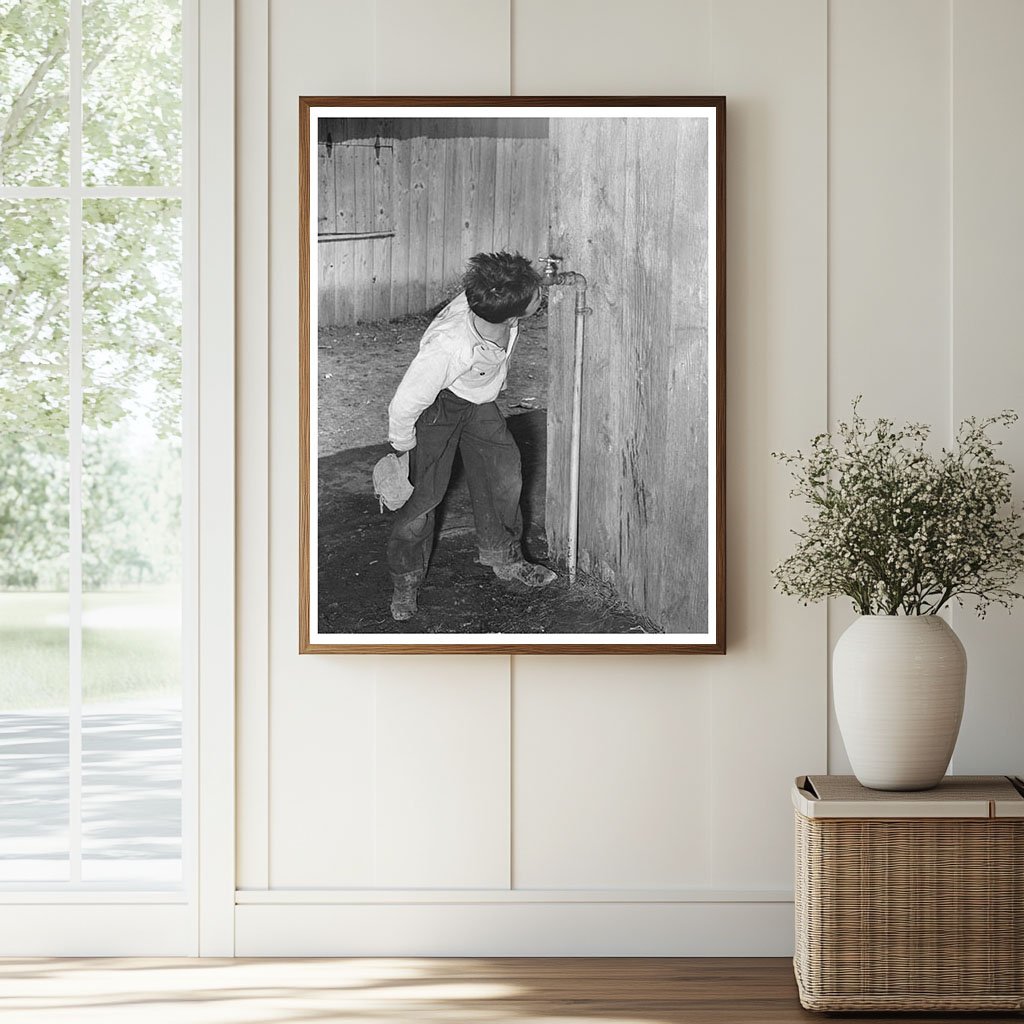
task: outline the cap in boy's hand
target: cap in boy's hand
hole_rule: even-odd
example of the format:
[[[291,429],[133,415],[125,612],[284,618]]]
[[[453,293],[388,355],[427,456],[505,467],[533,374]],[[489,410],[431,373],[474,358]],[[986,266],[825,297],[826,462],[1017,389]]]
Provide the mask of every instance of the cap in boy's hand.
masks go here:
[[[408,474],[409,456],[407,452],[400,456],[390,453],[376,463],[373,470],[373,481],[374,493],[378,497],[381,513],[386,506],[391,511],[401,508],[407,501],[413,492],[413,488],[409,481]]]

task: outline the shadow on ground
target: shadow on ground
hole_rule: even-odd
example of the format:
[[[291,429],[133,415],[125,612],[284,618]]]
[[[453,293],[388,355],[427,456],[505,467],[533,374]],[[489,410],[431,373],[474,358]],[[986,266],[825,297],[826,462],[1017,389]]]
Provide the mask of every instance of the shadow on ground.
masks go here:
[[[180,709],[149,708],[140,702],[128,702],[103,714],[85,707],[82,719],[82,750],[81,823],[88,880],[138,878],[155,881],[180,873],[182,748]],[[9,862],[38,866],[47,862],[68,862],[69,792],[69,722],[67,710],[0,713],[0,878],[26,880],[55,877],[51,870],[39,875],[10,874]],[[96,864],[102,860],[112,865],[112,874],[96,875]]]
[[[580,574],[571,589],[562,566],[557,581],[540,590],[498,580],[490,569],[478,564],[469,491],[458,459],[446,499],[438,510],[436,542],[427,578],[419,594],[419,613],[407,622],[393,622],[389,610],[391,584],[384,553],[394,514],[380,511],[371,487],[373,464],[390,450],[386,445],[372,445],[339,452],[319,460],[318,564],[319,568],[319,632],[343,634],[355,633],[656,633],[656,628],[618,603],[607,586]],[[544,516],[546,441],[546,410],[536,410],[508,418],[509,427],[519,445],[523,466],[524,548],[530,561],[547,562]]]

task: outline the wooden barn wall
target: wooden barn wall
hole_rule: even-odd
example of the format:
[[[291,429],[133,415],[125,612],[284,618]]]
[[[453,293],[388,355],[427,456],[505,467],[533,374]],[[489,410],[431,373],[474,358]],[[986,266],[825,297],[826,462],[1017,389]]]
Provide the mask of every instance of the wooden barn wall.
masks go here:
[[[562,268],[583,273],[589,284],[583,383],[579,516],[579,567],[612,583],[622,600],[670,632],[701,632],[707,628],[707,458],[707,236],[706,122],[695,119],[558,119],[552,122],[549,186],[552,198],[551,249],[566,258]],[[575,291],[556,287],[550,297],[547,531],[551,553],[564,558],[567,546]]]
[[[534,259],[540,254],[547,230],[546,168],[548,124],[546,119],[426,119],[422,120],[348,118],[321,120],[318,143],[319,325],[336,326],[423,312],[447,298],[456,286],[467,257],[478,251],[517,250]],[[377,235],[373,237],[331,237],[340,235]]]

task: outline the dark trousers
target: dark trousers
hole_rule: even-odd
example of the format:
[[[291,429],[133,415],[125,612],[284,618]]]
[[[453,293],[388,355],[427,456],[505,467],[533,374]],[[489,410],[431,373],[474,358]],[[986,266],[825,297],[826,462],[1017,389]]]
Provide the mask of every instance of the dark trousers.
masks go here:
[[[414,487],[413,495],[396,514],[386,553],[392,577],[411,579],[421,578],[426,571],[434,539],[434,511],[447,492],[456,450],[461,452],[471,498],[481,564],[494,566],[520,560],[523,523],[519,504],[522,487],[520,452],[495,402],[477,406],[444,389],[416,421],[416,447],[410,452],[410,480]]]

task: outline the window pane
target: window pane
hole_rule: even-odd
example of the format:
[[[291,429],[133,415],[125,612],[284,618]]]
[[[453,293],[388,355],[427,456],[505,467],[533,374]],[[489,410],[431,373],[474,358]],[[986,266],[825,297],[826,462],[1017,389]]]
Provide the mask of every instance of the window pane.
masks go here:
[[[69,8],[67,0],[0,0],[0,185],[67,185],[68,174],[69,59],[68,54],[68,30]]]
[[[83,880],[180,881],[181,831],[181,214],[178,200],[115,199],[84,202],[83,487]]]
[[[114,693],[107,702],[94,697],[83,706],[82,881],[135,881],[160,885],[181,882],[181,803],[182,769],[180,696],[176,693],[154,698],[138,692]],[[178,682],[171,667],[177,663],[175,620],[180,614],[178,602],[172,594],[163,594],[164,604],[149,594],[136,595],[144,604],[130,604],[131,594],[87,594],[85,620],[86,674],[94,685],[122,683],[125,690],[149,680],[154,685],[163,684],[165,694]]]
[[[66,879],[68,875],[68,497],[68,227],[66,202],[52,200],[0,201],[0,668],[0,881]]]
[[[173,186],[180,183],[182,125],[181,0],[83,0],[83,176],[86,184],[149,185]]]

